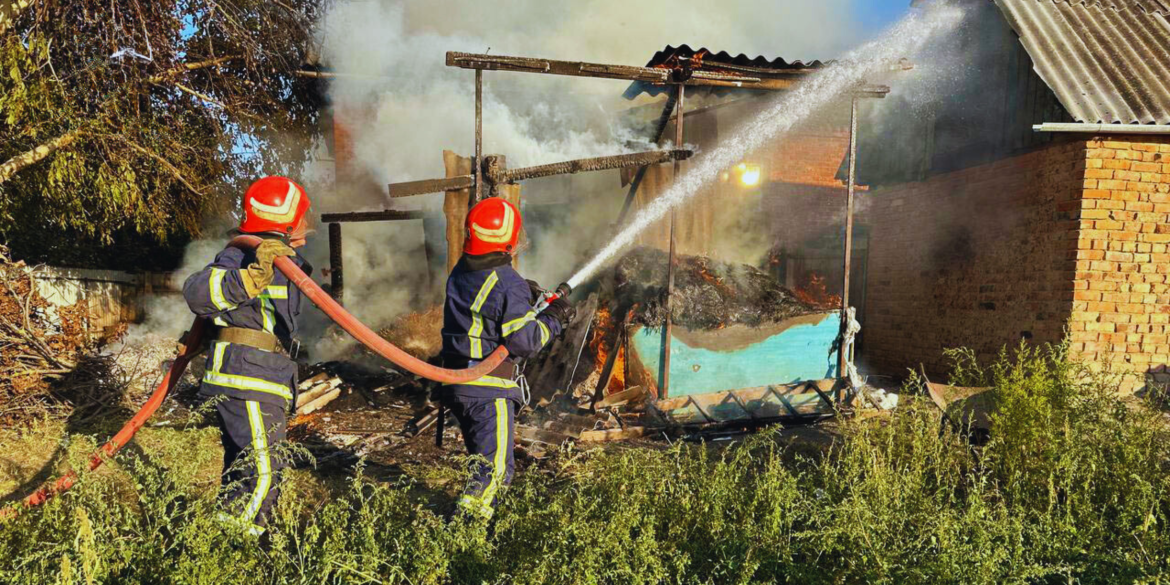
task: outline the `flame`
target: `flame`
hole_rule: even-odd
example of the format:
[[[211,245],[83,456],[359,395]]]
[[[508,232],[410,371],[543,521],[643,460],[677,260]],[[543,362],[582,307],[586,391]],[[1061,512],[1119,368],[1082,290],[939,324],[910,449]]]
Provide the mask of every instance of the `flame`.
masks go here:
[[[596,312],[595,323],[595,333],[591,342],[591,347],[596,357],[596,364],[599,369],[603,367],[612,348],[606,346],[604,342],[616,326],[613,319],[612,314],[608,307],[602,307]],[[620,391],[625,389],[625,347],[619,347],[612,374],[606,390],[606,394]]]
[[[802,287],[798,287],[793,291],[798,299],[817,308],[826,309],[835,309],[840,308],[843,299],[838,295],[830,294],[827,289],[824,277],[815,273],[810,273],[808,283]]]

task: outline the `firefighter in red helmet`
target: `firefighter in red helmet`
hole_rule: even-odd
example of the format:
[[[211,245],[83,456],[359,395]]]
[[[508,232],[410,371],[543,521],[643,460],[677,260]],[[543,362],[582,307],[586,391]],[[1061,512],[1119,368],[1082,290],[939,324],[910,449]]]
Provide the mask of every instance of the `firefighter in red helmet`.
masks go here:
[[[272,265],[276,257],[288,256],[307,274],[312,269],[297,252],[310,232],[310,200],[303,187],[287,177],[267,176],[253,183],[243,197],[243,219],[237,231],[262,238],[261,244],[251,253],[229,246],[202,270],[187,278],[182,291],[191,311],[214,324],[206,369],[199,391],[201,396],[218,399],[215,405],[224,449],[221,518],[237,524],[255,535],[264,531],[269,511],[277,498],[284,463],[275,449],[285,438],[287,412],[297,384],[297,365],[289,356],[303,302],[302,294]]]
[[[521,277],[511,266],[522,225],[520,213],[511,203],[499,198],[488,198],[475,205],[468,213],[463,255],[452,271],[447,282],[442,335],[444,365],[449,368],[465,368],[475,365],[502,344],[509,350],[510,358],[489,374],[467,383],[440,388],[440,400],[456,417],[469,453],[483,456],[488,463],[478,466],[458,503],[460,512],[477,517],[491,518],[500,489],[510,484],[514,469],[513,446],[516,411],[526,398],[517,360],[534,355],[562,332],[574,315],[573,307],[561,297],[538,315],[533,308],[541,289],[536,284]]]

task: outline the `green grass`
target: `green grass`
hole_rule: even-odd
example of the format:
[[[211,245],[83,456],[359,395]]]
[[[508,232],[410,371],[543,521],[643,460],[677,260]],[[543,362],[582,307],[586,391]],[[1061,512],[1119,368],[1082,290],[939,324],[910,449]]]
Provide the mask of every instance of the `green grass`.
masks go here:
[[[1170,553],[1170,436],[1159,412],[1143,404],[1121,401],[1110,378],[1081,371],[1057,349],[1024,349],[981,370],[959,352],[955,383],[993,385],[996,408],[990,441],[978,448],[941,424],[934,408],[913,401],[891,418],[846,423],[842,439],[824,456],[802,455],[767,431],[729,449],[686,444],[663,450],[563,451],[552,464],[519,476],[490,527],[445,522],[429,508],[425,485],[377,485],[358,474],[336,488],[303,471],[292,474],[277,513],[271,546],[264,549],[213,520],[215,484],[205,471],[219,455],[212,449],[191,449],[192,440],[206,446],[205,430],[194,440],[178,431],[155,438],[151,457],[123,457],[119,472],[87,477],[75,490],[0,527],[0,581],[15,583],[889,583],[1152,583],[1166,580]]]

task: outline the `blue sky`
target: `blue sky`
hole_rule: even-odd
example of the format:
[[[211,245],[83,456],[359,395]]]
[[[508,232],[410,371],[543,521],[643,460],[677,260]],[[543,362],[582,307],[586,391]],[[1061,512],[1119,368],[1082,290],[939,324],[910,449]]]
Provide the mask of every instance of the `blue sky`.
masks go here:
[[[910,0],[855,0],[857,14],[867,34],[875,34],[896,20],[909,9]]]

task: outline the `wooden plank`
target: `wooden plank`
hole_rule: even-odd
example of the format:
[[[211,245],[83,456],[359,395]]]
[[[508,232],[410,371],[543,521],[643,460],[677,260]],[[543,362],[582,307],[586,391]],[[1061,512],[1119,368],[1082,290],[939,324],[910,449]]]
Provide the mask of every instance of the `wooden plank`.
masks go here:
[[[298,389],[302,391],[309,389],[318,384],[327,380],[329,376],[327,372],[321,372],[307,379],[301,381],[298,385]]]
[[[388,195],[392,198],[396,198],[435,193],[454,190],[467,189],[474,186],[475,181],[472,175],[464,175],[440,179],[428,179],[388,184]]]
[[[322,223],[369,222],[423,219],[428,213],[420,210],[373,210],[375,211],[343,212],[322,214],[321,219]]]
[[[469,69],[521,72],[568,76],[640,81],[658,84],[678,83],[672,80],[672,70],[666,69],[533,58],[453,52],[447,52],[445,65]],[[808,73],[803,70],[777,70],[774,77],[766,79],[744,75],[698,70],[682,83],[689,86],[726,87],[777,91],[790,89]]]
[[[647,394],[646,390],[640,386],[635,386],[610,395],[599,402],[595,404],[595,409],[611,408],[625,405],[631,402],[637,402],[643,400]]]
[[[296,399],[296,407],[298,408],[312,401],[334,389],[341,385],[341,378],[332,378],[332,379],[316,384],[306,391],[299,393]]]
[[[614,429],[585,431],[580,434],[579,440],[583,442],[602,442],[617,441],[645,437],[650,431],[644,427],[628,427],[621,429]]]
[[[339,396],[341,392],[341,388],[335,388],[327,393],[305,404],[297,409],[297,414],[304,415],[314,412],[327,405]]]

